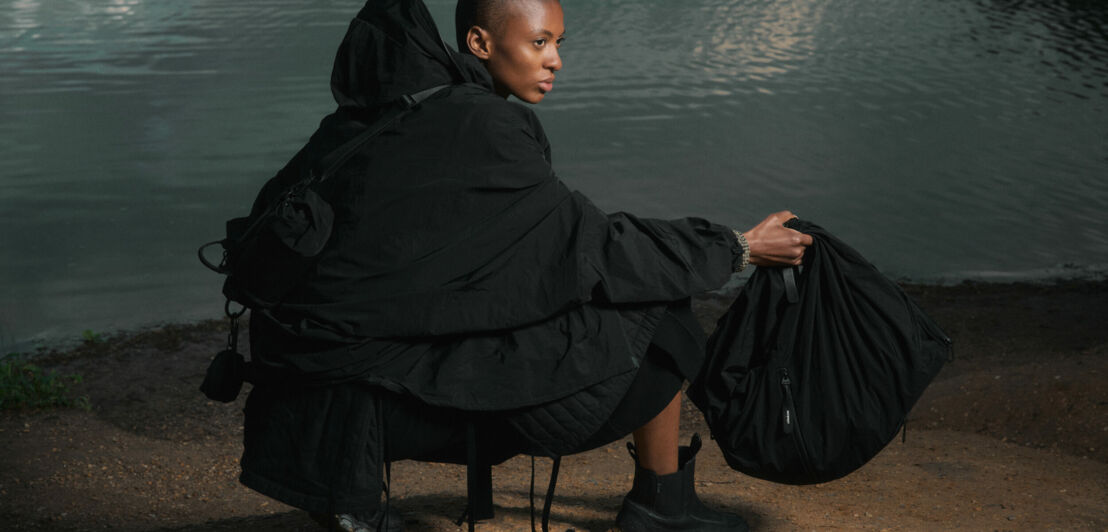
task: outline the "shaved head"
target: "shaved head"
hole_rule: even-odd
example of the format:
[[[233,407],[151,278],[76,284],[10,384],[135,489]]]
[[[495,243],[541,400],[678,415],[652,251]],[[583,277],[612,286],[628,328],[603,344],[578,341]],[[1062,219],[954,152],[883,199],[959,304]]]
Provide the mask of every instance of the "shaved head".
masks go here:
[[[456,39],[459,52],[469,53],[466,36],[470,28],[478,26],[494,33],[499,33],[505,22],[517,4],[532,2],[557,1],[558,0],[458,0],[456,7],[455,18]]]

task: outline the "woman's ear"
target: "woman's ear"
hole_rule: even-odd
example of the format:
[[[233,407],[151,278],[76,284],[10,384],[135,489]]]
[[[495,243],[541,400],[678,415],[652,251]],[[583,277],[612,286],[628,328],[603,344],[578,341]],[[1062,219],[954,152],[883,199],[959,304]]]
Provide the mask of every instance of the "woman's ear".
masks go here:
[[[478,26],[472,26],[467,33],[466,38],[466,43],[469,50],[473,55],[482,60],[488,60],[491,53],[490,33]]]

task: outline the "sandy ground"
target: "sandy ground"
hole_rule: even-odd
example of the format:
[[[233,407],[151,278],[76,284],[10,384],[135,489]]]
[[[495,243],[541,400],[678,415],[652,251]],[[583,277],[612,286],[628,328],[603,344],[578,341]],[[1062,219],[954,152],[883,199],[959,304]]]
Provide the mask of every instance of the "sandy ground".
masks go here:
[[[816,486],[784,486],[749,478],[727,468],[711,440],[698,457],[697,490],[709,504],[743,514],[756,530],[1108,530],[1108,282],[1068,282],[1050,286],[966,284],[952,287],[906,287],[956,342],[957,360],[945,367],[910,416],[906,443],[896,440],[861,470],[840,480]],[[64,373],[80,372],[86,379],[74,392],[91,397],[92,411],[64,409],[2,413],[0,417],[0,520],[5,530],[319,530],[304,513],[254,493],[237,483],[242,399],[230,405],[209,402],[196,391],[209,358],[222,347],[226,332],[214,321],[111,336],[104,342],[46,356],[46,365]],[[622,442],[564,459],[554,506],[552,530],[609,530],[631,480],[631,463]],[[460,530],[453,522],[465,507],[464,467],[402,461],[393,468],[393,504],[404,513],[408,530]],[[494,468],[496,518],[479,524],[479,531],[529,530],[528,495],[531,459],[518,457]],[[694,306],[708,331],[731,300],[705,297]],[[682,432],[708,434],[701,417],[686,400]],[[544,492],[550,461],[538,459],[537,492]]]

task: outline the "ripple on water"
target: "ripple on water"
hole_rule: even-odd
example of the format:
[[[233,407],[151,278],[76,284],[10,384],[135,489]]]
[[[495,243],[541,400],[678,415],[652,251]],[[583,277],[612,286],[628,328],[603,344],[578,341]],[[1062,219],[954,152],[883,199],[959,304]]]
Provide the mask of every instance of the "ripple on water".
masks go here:
[[[696,215],[730,225],[753,224],[771,210],[790,208],[839,233],[891,271],[920,280],[977,275],[1037,275],[1069,262],[1089,269],[1108,263],[1108,183],[1108,41],[1105,3],[1056,0],[925,2],[902,0],[614,0],[565,3],[568,35],[557,90],[536,108],[552,141],[557,172],[606,207],[657,216]],[[359,2],[283,0],[157,2],[138,0],[10,0],[0,14],[0,204],[0,279],[21,279],[15,304],[28,310],[18,317],[0,313],[0,330],[25,338],[63,321],[61,288],[83,294],[70,313],[75,317],[131,277],[128,301],[179,301],[181,308],[201,308],[219,289],[192,266],[192,246],[219,234],[223,220],[242,213],[260,182],[286,161],[333,105],[327,88],[332,55]],[[454,0],[429,1],[435,15],[449,17]],[[132,244],[105,249],[92,245],[106,234]],[[45,292],[50,303],[34,303]]]

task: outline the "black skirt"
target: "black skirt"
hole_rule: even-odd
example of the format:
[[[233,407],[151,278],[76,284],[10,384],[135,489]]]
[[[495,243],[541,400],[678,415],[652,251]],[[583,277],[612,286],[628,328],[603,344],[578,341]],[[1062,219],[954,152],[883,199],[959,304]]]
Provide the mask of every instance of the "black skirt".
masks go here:
[[[706,335],[693,314],[688,300],[671,305],[660,323],[638,368],[631,372],[619,375],[558,400],[515,411],[474,414],[426,404],[406,396],[382,392],[380,399],[385,461],[411,460],[465,463],[465,434],[467,422],[475,422],[478,428],[479,447],[484,461],[498,463],[517,454],[557,456],[587,451],[621,439],[657,416],[680,390],[684,381],[696,375],[703,360]],[[599,415],[600,421],[590,423],[582,418],[596,419]]]

